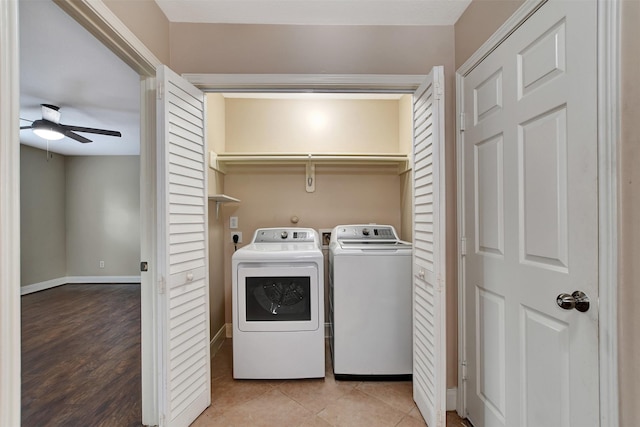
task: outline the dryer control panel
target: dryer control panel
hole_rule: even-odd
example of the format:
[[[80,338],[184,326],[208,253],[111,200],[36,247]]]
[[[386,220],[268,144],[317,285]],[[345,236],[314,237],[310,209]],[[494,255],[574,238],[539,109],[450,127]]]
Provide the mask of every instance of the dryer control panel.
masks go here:
[[[254,237],[253,243],[269,243],[292,242],[318,242],[318,234],[314,229],[302,228],[264,228],[256,230]]]

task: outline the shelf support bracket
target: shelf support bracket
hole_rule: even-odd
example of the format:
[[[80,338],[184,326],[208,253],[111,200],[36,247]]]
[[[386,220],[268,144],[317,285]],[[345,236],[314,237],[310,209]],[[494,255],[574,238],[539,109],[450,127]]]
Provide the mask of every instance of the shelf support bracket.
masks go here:
[[[313,164],[311,160],[312,156],[313,155],[309,154],[309,160],[307,164],[306,165],[306,192],[310,193],[315,192],[315,164]]]

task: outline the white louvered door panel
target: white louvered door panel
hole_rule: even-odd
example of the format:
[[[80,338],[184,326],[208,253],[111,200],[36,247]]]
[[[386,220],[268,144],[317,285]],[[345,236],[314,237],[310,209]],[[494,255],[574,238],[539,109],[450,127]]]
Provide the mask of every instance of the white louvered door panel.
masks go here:
[[[427,79],[417,90],[414,95],[414,134],[413,157],[414,185],[414,210],[413,301],[413,343],[414,347],[413,382],[414,399],[429,427],[444,427],[446,422],[446,366],[444,357],[445,339],[445,294],[444,290],[445,268],[444,129],[443,67],[434,67]]]
[[[204,113],[205,109],[203,93],[166,67],[158,69],[158,130],[159,152],[158,173],[159,180],[158,193],[159,231],[158,235],[160,291],[160,355],[159,359],[161,376],[159,396],[161,401],[161,425],[175,427],[188,426],[210,403],[209,300],[207,258],[207,170]]]

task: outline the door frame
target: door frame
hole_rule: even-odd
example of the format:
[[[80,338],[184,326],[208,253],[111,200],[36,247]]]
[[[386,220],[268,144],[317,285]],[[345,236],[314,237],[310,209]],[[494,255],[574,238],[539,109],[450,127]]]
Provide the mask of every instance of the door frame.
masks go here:
[[[2,304],[0,311],[0,341],[3,347],[3,353],[0,359],[0,400],[2,407],[0,414],[0,425],[20,425],[21,390],[20,313],[20,159],[19,135],[19,53],[18,0],[0,1],[0,94],[0,175],[0,245],[0,300]]]
[[[617,167],[618,138],[620,134],[620,0],[597,0],[597,24],[598,50],[597,57],[598,103],[597,107],[598,195],[598,234],[599,342],[600,426],[617,426],[619,422],[618,377],[618,306],[617,302],[618,286],[618,259],[617,238],[618,224]],[[456,134],[457,204],[458,208],[457,229],[459,237],[465,236],[464,221],[465,208],[464,201],[464,177],[462,147],[464,138],[463,97],[463,80],[467,75],[546,2],[555,0],[527,0],[456,72]],[[466,413],[465,367],[466,347],[466,308],[464,296],[465,278],[464,258],[461,252],[458,256],[458,359],[458,381],[457,412],[463,417]],[[464,242],[460,242],[460,247],[464,249]]]

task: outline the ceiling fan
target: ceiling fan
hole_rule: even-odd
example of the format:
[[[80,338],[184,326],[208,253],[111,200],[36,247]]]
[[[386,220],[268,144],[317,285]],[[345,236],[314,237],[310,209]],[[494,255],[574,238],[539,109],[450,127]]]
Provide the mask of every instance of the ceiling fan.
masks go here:
[[[90,133],[103,135],[121,137],[121,133],[117,131],[83,127],[63,124],[59,123],[60,116],[59,107],[51,104],[41,104],[42,110],[42,119],[35,120],[28,126],[24,126],[20,127],[21,130],[26,129],[32,129],[35,134],[47,140],[59,140],[66,136],[82,143],[88,143],[93,141],[74,132]]]

